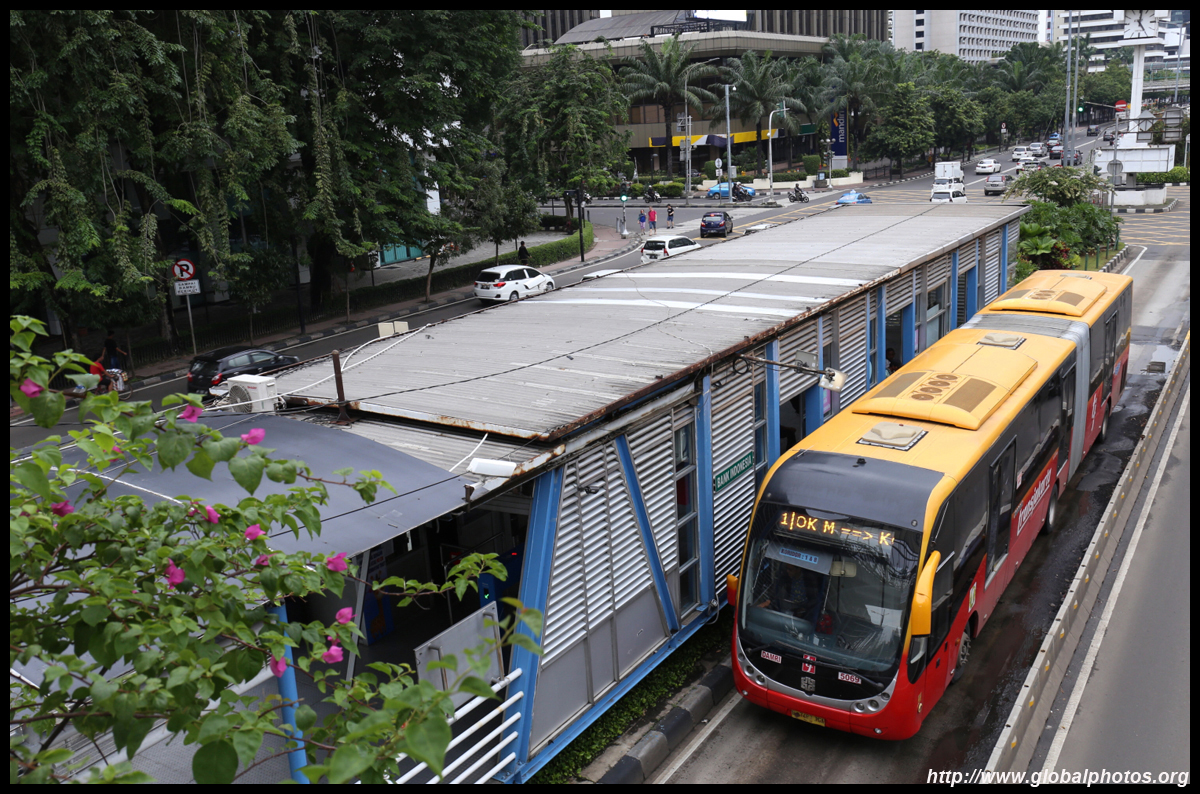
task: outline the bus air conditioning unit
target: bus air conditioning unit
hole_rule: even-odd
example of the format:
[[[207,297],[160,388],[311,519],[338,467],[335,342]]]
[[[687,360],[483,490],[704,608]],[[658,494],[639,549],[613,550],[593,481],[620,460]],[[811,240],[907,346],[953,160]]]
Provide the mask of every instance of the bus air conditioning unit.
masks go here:
[[[232,411],[243,413],[268,413],[274,411],[277,397],[277,386],[274,378],[255,375],[239,375],[230,379],[228,397]]]

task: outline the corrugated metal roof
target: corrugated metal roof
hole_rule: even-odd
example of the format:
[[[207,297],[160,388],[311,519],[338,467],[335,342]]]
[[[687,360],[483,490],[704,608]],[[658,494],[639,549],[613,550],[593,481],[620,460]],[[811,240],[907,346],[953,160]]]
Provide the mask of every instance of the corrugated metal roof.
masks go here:
[[[751,340],[896,273],[937,257],[1022,214],[1027,208],[998,205],[933,205],[923,204],[849,205],[739,239],[569,287],[536,298],[459,317],[400,338],[379,340],[342,360],[346,398],[360,411],[524,439],[552,440],[670,382],[698,371],[707,358],[755,343]],[[332,373],[328,359],[278,376],[279,391],[317,403],[337,399],[332,380],[310,385]]]
[[[569,44],[579,44],[591,42],[602,36],[609,40],[617,40],[625,38],[649,36],[653,25],[668,25],[686,18],[685,12],[674,10],[659,10],[587,20],[569,30],[555,41],[556,45]]]

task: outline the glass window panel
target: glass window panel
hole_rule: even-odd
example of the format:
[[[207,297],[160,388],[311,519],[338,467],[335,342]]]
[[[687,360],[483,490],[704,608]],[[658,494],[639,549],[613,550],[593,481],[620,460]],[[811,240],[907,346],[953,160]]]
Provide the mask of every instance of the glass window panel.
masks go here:
[[[765,383],[756,383],[754,386],[754,417],[756,421],[765,419]]]
[[[690,474],[680,478],[676,481],[677,501],[677,518],[682,519],[695,511],[694,496],[694,474]]]
[[[680,609],[681,613],[687,610],[693,606],[698,602],[698,577],[699,565],[694,565],[680,573]]]
[[[690,424],[675,430],[674,437],[675,465],[675,470],[680,471],[693,463],[692,440],[692,425]]]
[[[692,518],[680,525],[677,530],[678,538],[680,563],[684,564],[696,557],[696,519]]]

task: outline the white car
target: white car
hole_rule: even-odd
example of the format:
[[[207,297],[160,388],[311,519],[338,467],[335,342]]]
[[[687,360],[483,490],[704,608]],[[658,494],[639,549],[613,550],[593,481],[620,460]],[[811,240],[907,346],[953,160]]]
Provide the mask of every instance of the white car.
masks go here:
[[[1013,148],[1012,157],[1012,161],[1018,161],[1027,156],[1030,156],[1030,151],[1028,146],[1017,146]]]
[[[1041,166],[1041,161],[1037,158],[1030,155],[1027,155],[1022,157],[1017,166],[1016,171],[1023,173],[1030,170],[1038,170]]]
[[[943,189],[935,188],[931,194],[930,203],[968,203],[968,199],[965,193],[962,189],[961,183],[953,185],[953,189],[947,188]]]
[[[522,265],[507,265],[487,269],[480,273],[474,285],[474,296],[485,303],[508,301],[515,301],[554,289],[554,280],[534,268]]]
[[[700,243],[688,237],[681,235],[671,235],[665,234],[648,238],[643,245],[641,251],[641,263],[645,263],[662,259],[688,251],[697,250],[701,247]]]
[[[975,174],[987,174],[998,173],[1002,170],[1002,166],[998,160],[989,158],[981,160],[975,165]]]
[[[1045,144],[1038,142],[1034,142],[1029,145],[1029,154],[1038,158],[1048,158],[1049,152]]]

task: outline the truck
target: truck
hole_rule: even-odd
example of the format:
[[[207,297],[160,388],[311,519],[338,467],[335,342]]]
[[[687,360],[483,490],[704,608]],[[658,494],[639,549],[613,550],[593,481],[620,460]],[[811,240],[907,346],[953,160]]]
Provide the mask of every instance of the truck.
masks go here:
[[[935,177],[931,193],[939,189],[960,189],[965,191],[962,164],[958,161],[935,163]]]

